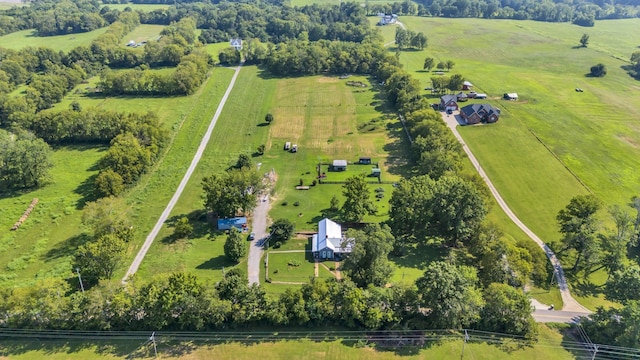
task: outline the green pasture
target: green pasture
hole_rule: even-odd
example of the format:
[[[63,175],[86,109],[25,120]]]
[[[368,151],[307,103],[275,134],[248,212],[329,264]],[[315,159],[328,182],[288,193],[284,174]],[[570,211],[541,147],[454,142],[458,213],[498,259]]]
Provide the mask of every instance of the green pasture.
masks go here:
[[[140,24],[132,31],[125,36],[121,41],[121,45],[126,45],[131,39],[137,43],[144,41],[155,40],[159,37],[160,33],[164,27],[163,25],[144,24]]]
[[[225,49],[230,47],[230,44],[227,42],[219,42],[221,43],[217,43],[209,44],[205,45],[205,48],[208,54],[210,54],[217,62],[218,60],[218,56],[221,51]]]
[[[326,5],[324,4],[333,5],[337,5],[341,4],[341,0],[289,0],[288,3],[292,6],[300,6],[298,7],[315,4]],[[363,6],[366,4],[384,5],[395,2],[402,0],[354,0],[354,2],[359,3]]]
[[[106,4],[102,7],[108,7],[111,9],[116,9],[122,11],[127,8],[131,8],[133,10],[138,10],[147,12],[160,9],[165,9],[171,6],[167,4],[138,4],[128,3],[126,4]]]
[[[440,61],[452,60],[456,63],[450,74],[460,73],[475,85],[475,91],[489,94],[488,102],[502,110],[500,122],[487,126],[462,127],[460,132],[502,195],[517,215],[547,243],[559,240],[555,216],[573,196],[591,192],[600,198],[605,205],[624,204],[634,195],[640,193],[637,171],[640,148],[640,99],[636,94],[640,84],[628,76],[623,68],[632,52],[637,51],[637,44],[625,34],[640,25],[638,19],[619,21],[599,21],[593,29],[587,29],[568,24],[525,21],[465,19],[444,19],[404,17],[400,20],[411,30],[426,32],[430,46],[424,51],[403,51],[399,60],[426,88],[434,74],[422,71],[422,61],[428,56]],[[585,295],[579,297],[589,308],[604,303],[598,293],[581,291],[572,280],[573,291]],[[608,74],[603,78],[591,78],[586,76],[591,66],[601,62],[607,66]],[[578,48],[578,39],[585,32],[591,36],[588,48]],[[521,98],[517,101],[503,101],[500,96],[506,92],[517,92]],[[604,282],[605,275],[594,274],[589,279],[589,284],[596,287]],[[388,42],[393,40],[393,31],[385,27],[382,32]],[[602,217],[605,224],[609,222],[603,210]],[[438,98],[425,93],[435,103]],[[576,87],[582,88],[585,92],[575,92]],[[502,226],[512,223],[499,221]],[[621,38],[613,43],[610,38]]]
[[[40,37],[35,30],[31,29],[19,31],[9,34],[0,37],[0,46],[6,48],[17,50],[26,47],[46,47],[65,52],[82,45],[87,46],[96,38],[105,32],[108,27],[104,27],[90,32],[53,36]]]
[[[561,334],[562,330],[551,328],[543,324],[539,324],[539,341],[531,346],[518,347],[506,342],[498,345],[472,340],[463,346],[463,339],[429,342],[421,349],[397,347],[393,348],[355,346],[353,342],[342,340],[317,342],[302,338],[297,340],[254,341],[251,335],[247,333],[247,341],[217,344],[198,342],[181,343],[158,341],[157,346],[158,358],[191,360],[202,359],[285,359],[369,359],[376,360],[399,359],[449,359],[453,358],[494,360],[511,359],[531,360],[538,359],[572,359],[589,356],[585,350],[568,350],[575,347],[570,336]],[[38,339],[31,341],[4,341],[0,346],[0,357],[25,360],[46,358],[71,360],[82,359],[154,359],[154,349],[148,341],[140,340],[84,340],[50,341]]]
[[[1,1],[0,2],[0,10],[6,10],[11,8],[15,6],[21,7],[22,6],[26,6],[27,4],[21,2]]]
[[[54,165],[50,173],[51,179],[48,185],[34,191],[0,195],[0,260],[0,287],[12,287],[18,285],[27,285],[39,278],[52,276],[64,278],[70,276],[73,251],[79,245],[77,236],[83,230],[80,221],[80,211],[86,199],[91,196],[89,183],[98,170],[94,167],[106,148],[101,146],[69,146],[55,149],[52,158]],[[9,231],[12,225],[18,220],[34,198],[38,198],[39,202],[28,218],[17,231]]]

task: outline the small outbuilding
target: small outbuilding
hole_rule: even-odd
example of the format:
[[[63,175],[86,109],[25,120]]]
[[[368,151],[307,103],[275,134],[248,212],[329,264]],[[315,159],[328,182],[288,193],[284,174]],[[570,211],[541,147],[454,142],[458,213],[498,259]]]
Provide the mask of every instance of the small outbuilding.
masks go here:
[[[246,217],[235,217],[231,218],[224,218],[218,219],[217,224],[219,230],[230,230],[231,228],[235,228],[241,231],[247,227],[247,221]]]
[[[468,81],[464,81],[463,83],[462,90],[471,90],[473,88],[473,84]]]
[[[360,157],[358,163],[364,165],[368,165],[372,163],[372,161],[370,157]]]
[[[518,100],[518,94],[516,93],[504,93],[503,96],[504,99],[507,100]]]
[[[332,166],[331,169],[334,171],[346,171],[347,167],[347,161],[345,160],[335,160],[332,162]]]
[[[381,169],[379,168],[372,168],[371,171],[371,175],[372,177],[376,177],[380,178],[381,174]]]

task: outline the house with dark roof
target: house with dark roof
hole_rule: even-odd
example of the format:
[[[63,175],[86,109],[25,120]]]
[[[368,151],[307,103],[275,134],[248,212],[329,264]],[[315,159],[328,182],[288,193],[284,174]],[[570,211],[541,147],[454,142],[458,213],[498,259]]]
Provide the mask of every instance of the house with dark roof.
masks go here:
[[[500,113],[500,109],[494,107],[488,104],[472,104],[463,107],[460,109],[460,113],[461,117],[465,120],[467,124],[476,124],[481,122],[488,123],[493,123],[499,120]]]
[[[440,98],[440,109],[443,110],[449,110],[453,111],[458,110],[458,105],[457,103],[458,99],[456,95],[445,95]]]
[[[318,223],[318,233],[313,235],[312,240],[312,252],[314,259],[321,260],[340,260],[343,256],[352,252],[353,243],[354,243],[353,239],[346,239],[342,233],[341,226],[327,218],[325,218]]]

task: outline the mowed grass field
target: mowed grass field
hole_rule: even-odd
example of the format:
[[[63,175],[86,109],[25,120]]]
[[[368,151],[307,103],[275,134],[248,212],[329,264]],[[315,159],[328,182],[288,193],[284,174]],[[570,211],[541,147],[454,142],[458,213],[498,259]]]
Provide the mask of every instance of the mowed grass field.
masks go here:
[[[540,335],[538,343],[528,347],[517,348],[506,344],[502,347],[472,340],[464,345],[463,354],[463,339],[428,343],[423,349],[404,348],[386,349],[377,349],[369,347],[358,347],[347,341],[327,341],[319,342],[301,339],[297,340],[258,342],[249,340],[243,343],[235,342],[213,345],[196,342],[182,343],[168,343],[160,341],[157,346],[158,358],[191,360],[202,359],[240,360],[247,359],[337,359],[366,359],[376,360],[399,359],[479,359],[491,360],[514,359],[524,360],[545,359],[556,359],[561,360],[587,357],[587,353],[581,350],[568,351],[563,346],[572,346],[565,343],[571,339],[540,323],[539,328]],[[0,346],[0,359],[8,358],[25,360],[46,358],[71,360],[82,359],[154,359],[154,349],[148,341],[72,341],[56,342],[39,340],[30,342],[4,341]]]
[[[165,9],[171,6],[167,4],[139,4],[127,3],[125,4],[106,4],[102,7],[108,7],[111,9],[116,9],[122,11],[127,8],[131,8],[133,10],[138,10],[147,12],[159,9]]]
[[[40,37],[35,30],[31,29],[14,32],[0,37],[0,47],[16,50],[27,47],[47,47],[66,52],[76,47],[83,45],[88,45],[97,37],[105,32],[107,28],[106,27],[87,32],[74,34]]]

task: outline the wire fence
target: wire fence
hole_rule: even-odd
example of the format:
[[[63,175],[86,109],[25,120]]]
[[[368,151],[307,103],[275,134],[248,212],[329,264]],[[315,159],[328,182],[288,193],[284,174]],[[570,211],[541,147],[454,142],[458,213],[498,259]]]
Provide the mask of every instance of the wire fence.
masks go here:
[[[535,341],[519,336],[474,330],[427,330],[423,331],[401,330],[377,331],[227,331],[220,332],[130,331],[91,331],[0,329],[0,343],[4,340],[25,341],[88,341],[109,343],[121,341],[140,342],[142,348],[147,346],[155,352],[170,351],[171,346],[179,343],[206,344],[218,344],[234,342],[251,343],[303,340],[318,342],[338,341],[382,348],[390,348],[413,347],[417,349],[427,346],[450,341],[461,341],[460,356],[466,358],[474,358],[471,348],[465,345],[482,343],[496,345],[512,350],[529,347],[544,349],[553,349],[569,351],[578,359],[640,359],[640,349],[629,348],[593,343],[581,326],[577,325],[574,329],[579,341],[564,340],[560,343],[544,339]]]

